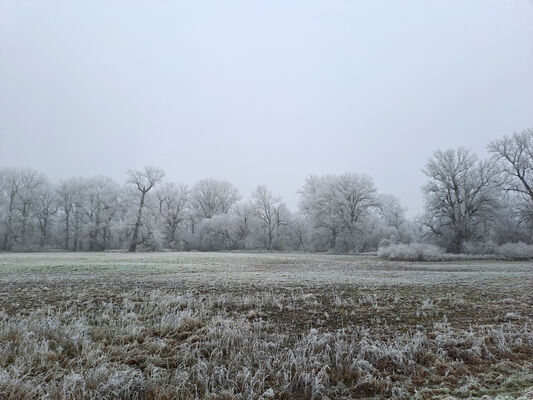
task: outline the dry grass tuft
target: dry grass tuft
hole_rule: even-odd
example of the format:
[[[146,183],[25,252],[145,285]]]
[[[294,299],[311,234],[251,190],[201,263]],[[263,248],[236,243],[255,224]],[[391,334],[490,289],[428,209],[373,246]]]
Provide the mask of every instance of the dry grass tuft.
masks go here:
[[[226,281],[215,287],[209,279],[182,284],[180,274],[159,277],[147,274],[125,278],[123,273],[102,278],[90,274],[59,279],[41,271],[48,290],[33,292],[37,274],[2,276],[0,291],[11,295],[0,300],[0,325],[0,399],[290,399],[419,398],[524,396],[533,384],[533,298],[518,287],[532,282],[503,277],[488,284],[478,286],[479,278],[471,274],[472,284],[447,287],[425,283],[406,286],[390,282],[386,285],[339,284],[324,282],[260,284],[244,280]],[[307,261],[304,266],[310,272],[320,267]],[[15,293],[17,308],[10,306]],[[400,272],[387,263],[395,275]]]

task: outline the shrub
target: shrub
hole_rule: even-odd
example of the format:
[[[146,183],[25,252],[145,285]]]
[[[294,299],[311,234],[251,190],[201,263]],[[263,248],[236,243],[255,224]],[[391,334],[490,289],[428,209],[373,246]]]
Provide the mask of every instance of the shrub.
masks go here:
[[[449,259],[442,249],[434,245],[418,243],[413,243],[409,244],[392,244],[378,248],[378,256],[384,258],[391,260],[404,261],[439,261]]]
[[[518,243],[507,243],[499,246],[495,248],[495,253],[503,258],[511,260],[528,260],[533,259],[533,245],[528,245],[519,241]]]
[[[474,241],[470,241],[463,244],[464,253],[472,255],[482,255],[495,254],[496,248],[497,246],[492,241],[484,242]]]
[[[384,242],[379,249],[377,255],[382,258],[398,261],[446,261],[469,260],[485,260],[489,259],[504,260],[533,260],[533,245],[528,245],[522,242],[514,243],[508,243],[498,246],[490,242],[485,243],[477,242],[468,242],[464,245],[466,254],[452,254],[446,253],[440,247],[428,244],[419,243],[403,244],[392,244]]]

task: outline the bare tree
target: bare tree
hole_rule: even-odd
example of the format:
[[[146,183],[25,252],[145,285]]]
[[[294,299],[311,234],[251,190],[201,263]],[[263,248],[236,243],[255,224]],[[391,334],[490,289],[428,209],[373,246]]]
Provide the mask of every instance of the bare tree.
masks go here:
[[[196,217],[200,220],[213,217],[218,214],[227,214],[236,203],[241,199],[238,191],[231,183],[214,179],[203,179],[194,185],[191,192],[191,200],[193,209]]]
[[[533,128],[529,128],[519,133],[515,133],[511,136],[506,136],[489,144],[488,149],[493,154],[494,158],[500,162],[501,170],[506,177],[505,188],[508,192],[514,193],[519,197],[515,203],[518,209],[519,223],[524,223],[533,228]]]
[[[87,203],[87,195],[90,184],[90,180],[85,178],[76,178],[72,183],[72,193],[73,210],[72,214],[73,220],[73,237],[72,250],[77,251],[83,248],[83,233],[86,222],[86,213],[85,211]]]
[[[37,198],[35,204],[35,213],[39,226],[40,233],[39,246],[42,247],[48,244],[50,225],[54,216],[58,211],[58,198],[52,187],[46,186],[37,194]]]
[[[235,221],[236,230],[237,234],[236,234],[238,243],[241,248],[246,247],[246,241],[251,231],[251,221],[253,217],[253,205],[247,202],[248,203],[241,203],[236,206],[233,213],[233,217]]]
[[[88,180],[85,192],[85,198],[83,211],[86,223],[86,228],[88,235],[88,249],[91,251],[107,249],[111,238],[111,226],[117,215],[121,206],[120,199],[121,189],[117,183],[110,178],[103,176],[97,176]]]
[[[19,181],[20,183],[18,193],[18,210],[20,214],[21,221],[20,222],[20,244],[24,247],[28,246],[27,239],[28,228],[31,228],[30,221],[31,214],[36,203],[38,193],[41,188],[45,185],[46,181],[45,177],[37,171],[29,169],[20,170]]]
[[[13,223],[14,219],[16,200],[19,192],[20,184],[20,170],[9,168],[3,168],[0,173],[2,177],[2,193],[5,198],[7,203],[6,216],[4,223],[5,225],[5,230],[2,249],[11,251],[12,245]]]
[[[291,221],[291,227],[293,231],[294,235],[296,239],[296,249],[300,250],[304,250],[306,249],[309,238],[308,238],[310,230],[311,230],[309,225],[310,221],[305,215],[301,214],[296,214]]]
[[[326,230],[329,234],[329,248],[337,247],[340,236],[344,243],[352,242],[349,246],[355,245],[356,236],[364,230],[363,220],[372,209],[376,208],[379,204],[377,196],[377,191],[371,178],[367,176],[353,173],[346,173],[342,175],[310,176],[299,193],[301,197],[299,205],[303,213],[312,219],[315,228]]]
[[[65,235],[64,240],[64,249],[67,250],[69,249],[70,237],[71,219],[75,204],[75,199],[78,188],[77,184],[79,180],[75,178],[71,178],[61,182],[57,188],[57,192],[59,205],[59,209],[61,214],[64,219],[65,227],[64,231]]]
[[[408,240],[408,232],[406,232],[407,226],[407,220],[405,216],[406,208],[402,206],[398,198],[391,195],[379,195],[379,203],[378,214],[386,226],[394,230],[396,233],[387,239],[393,239],[402,242]]]
[[[446,245],[450,251],[461,252],[466,241],[482,239],[494,218],[500,204],[498,190],[501,185],[502,180],[494,162],[490,161],[479,161],[476,155],[463,147],[456,150],[438,151],[433,154],[423,171],[429,180],[423,188],[425,195],[425,214],[423,223],[429,229],[431,234],[446,241]]]
[[[187,214],[188,200],[188,189],[186,185],[177,185],[173,183],[165,183],[157,190],[156,194],[159,204],[159,215],[163,218],[165,227],[164,232],[166,243],[171,246],[175,246],[178,240],[177,235],[177,231],[185,219]]]
[[[126,182],[135,185],[140,193],[140,201],[136,220],[133,231],[131,242],[129,248],[129,252],[135,252],[138,242],[139,231],[142,221],[142,215],[146,194],[155,186],[162,181],[165,174],[163,170],[155,167],[145,167],[143,171],[137,171],[129,170],[128,173],[129,178]]]
[[[265,247],[270,250],[273,246],[274,238],[278,239],[280,227],[288,222],[285,219],[285,212],[286,208],[279,197],[275,197],[266,186],[260,185],[255,190],[252,195],[254,207],[254,213],[261,223],[261,227],[265,235]]]

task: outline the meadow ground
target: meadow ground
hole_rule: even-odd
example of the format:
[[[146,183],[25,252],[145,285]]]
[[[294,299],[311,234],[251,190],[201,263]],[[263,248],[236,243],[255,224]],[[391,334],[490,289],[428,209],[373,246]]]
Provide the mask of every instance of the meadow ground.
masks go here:
[[[392,262],[372,257],[299,254],[183,253],[128,254],[122,253],[0,254],[0,399],[263,399],[440,398],[533,398],[533,266],[531,262],[475,261],[436,263]]]

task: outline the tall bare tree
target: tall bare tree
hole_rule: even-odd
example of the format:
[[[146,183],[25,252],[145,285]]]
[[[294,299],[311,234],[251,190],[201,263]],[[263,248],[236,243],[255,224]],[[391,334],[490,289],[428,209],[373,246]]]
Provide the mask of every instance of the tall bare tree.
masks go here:
[[[493,154],[494,158],[500,161],[501,170],[507,179],[505,183],[505,189],[509,192],[515,193],[519,199],[515,202],[518,209],[519,219],[519,223],[526,223],[533,229],[533,128],[525,130],[492,142],[488,147],[489,151]]]
[[[139,231],[142,221],[142,213],[145,201],[146,194],[155,186],[161,182],[165,174],[163,170],[155,167],[150,167],[146,166],[143,171],[139,171],[129,170],[128,173],[129,178],[126,183],[135,185],[140,194],[140,201],[136,220],[133,231],[129,249],[130,252],[135,252],[138,242]]]
[[[266,249],[272,249],[274,240],[278,238],[280,228],[287,223],[285,217],[287,213],[285,205],[279,197],[275,197],[266,186],[260,185],[255,190],[252,195],[255,216],[259,219],[262,229],[265,235],[265,245]]]
[[[5,198],[7,205],[5,221],[4,220],[5,230],[2,245],[3,250],[11,250],[12,246],[13,223],[15,218],[16,202],[20,187],[20,171],[12,168],[3,168],[0,172],[2,179],[2,194]]]
[[[59,205],[59,209],[65,224],[64,233],[65,234],[64,241],[64,249],[67,250],[69,249],[70,238],[71,220],[75,205],[75,198],[78,187],[77,182],[80,180],[73,178],[68,178],[70,179],[61,182],[57,188],[57,193]]]
[[[88,247],[89,251],[102,250],[106,250],[111,237],[110,228],[120,208],[120,188],[118,184],[110,178],[103,176],[98,176],[90,179],[86,182],[84,209],[86,225],[89,240]]]
[[[203,179],[196,183],[192,189],[190,194],[191,198],[192,206],[196,215],[199,220],[212,217],[218,214],[227,214],[236,203],[241,199],[238,191],[231,183],[214,179]]]
[[[20,171],[19,180],[20,183],[18,193],[18,209],[20,216],[20,244],[25,248],[28,244],[28,231],[31,227],[30,220],[36,204],[38,193],[46,184],[46,179],[43,174],[31,169],[24,169]]]
[[[310,176],[303,187],[299,192],[301,197],[299,205],[304,214],[311,218],[314,228],[326,230],[329,234],[329,248],[337,247],[339,237],[342,237],[345,243],[354,241],[357,235],[364,230],[363,220],[371,210],[379,205],[376,188],[371,178],[367,176],[354,173],[347,173],[340,175]],[[350,246],[356,244],[352,242]]]
[[[465,242],[482,238],[493,221],[500,204],[498,191],[502,183],[502,179],[493,161],[480,161],[475,154],[463,147],[455,150],[437,151],[432,155],[423,171],[429,180],[423,188],[425,195],[425,214],[423,222],[432,235],[444,240],[446,245],[450,251],[461,252]]]
[[[59,206],[57,194],[51,186],[47,185],[41,189],[37,195],[35,206],[35,216],[38,222],[40,231],[39,246],[42,247],[48,244],[50,226],[53,222],[53,218],[58,211]]]
[[[177,233],[179,229],[186,217],[188,202],[188,189],[186,185],[177,185],[173,183],[165,183],[158,188],[156,194],[159,204],[159,213],[164,222],[164,233],[166,244],[172,247],[175,246],[178,240]]]

